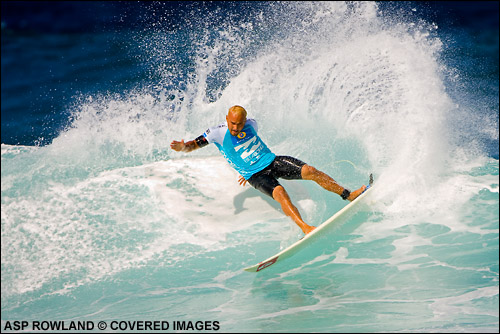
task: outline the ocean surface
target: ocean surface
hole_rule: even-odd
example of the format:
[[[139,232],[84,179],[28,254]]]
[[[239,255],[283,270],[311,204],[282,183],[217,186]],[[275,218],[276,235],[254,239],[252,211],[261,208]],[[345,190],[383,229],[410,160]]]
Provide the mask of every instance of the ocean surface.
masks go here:
[[[52,330],[58,324],[69,330],[80,323],[80,332],[328,332],[499,332],[499,15],[497,2],[41,2],[1,2],[1,332]],[[212,145],[188,154],[171,151],[171,140],[192,140],[210,127],[224,122],[228,107],[239,103],[259,122],[259,134],[275,154],[294,156],[329,174],[351,190],[367,183],[369,172],[376,178],[369,203],[301,253],[256,274],[242,269],[265,259],[303,237],[299,228],[284,215],[277,203],[249,186],[238,185],[238,175]],[[282,181],[306,222],[317,227],[347,203],[309,181]]]

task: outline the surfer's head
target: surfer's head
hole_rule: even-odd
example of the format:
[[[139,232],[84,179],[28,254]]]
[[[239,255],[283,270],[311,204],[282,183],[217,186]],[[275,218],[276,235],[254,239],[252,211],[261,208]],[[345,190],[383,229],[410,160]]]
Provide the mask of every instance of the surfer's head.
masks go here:
[[[228,128],[232,136],[238,136],[245,126],[247,113],[245,109],[241,106],[235,105],[230,108],[228,113],[226,117]]]

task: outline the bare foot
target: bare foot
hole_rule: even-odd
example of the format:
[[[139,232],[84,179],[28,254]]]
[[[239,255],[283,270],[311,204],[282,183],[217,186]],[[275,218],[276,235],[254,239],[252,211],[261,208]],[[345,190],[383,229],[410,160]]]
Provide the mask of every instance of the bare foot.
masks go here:
[[[303,231],[306,235],[313,231],[315,228],[316,230],[316,227],[307,225],[307,226],[302,228]]]
[[[353,201],[355,199],[360,195],[363,193],[366,188],[366,187],[364,184],[362,187],[352,192],[351,193],[349,197],[347,198],[349,201]]]

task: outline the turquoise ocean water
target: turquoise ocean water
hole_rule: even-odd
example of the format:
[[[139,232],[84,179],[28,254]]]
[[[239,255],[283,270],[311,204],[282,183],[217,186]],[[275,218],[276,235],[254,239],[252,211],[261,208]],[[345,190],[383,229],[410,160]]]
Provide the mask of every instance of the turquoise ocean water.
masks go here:
[[[452,10],[414,3],[336,2],[252,2],[125,5],[119,8],[84,2],[76,7],[106,11],[113,24],[104,20],[93,30],[71,25],[53,28],[54,21],[34,10],[26,21],[8,19],[24,13],[21,7],[2,7],[1,286],[2,332],[14,332],[14,321],[26,321],[30,330],[35,322],[86,322],[96,326],[82,332],[135,331],[130,326],[152,320],[169,324],[167,332],[499,332],[498,8],[486,3],[477,5],[496,12],[496,22],[482,10],[460,7],[461,13],[476,14],[471,23],[451,16]],[[295,156],[329,174],[351,190],[367,183],[372,171],[376,180],[369,205],[339,224],[314,245],[290,259],[256,274],[241,270],[268,257],[303,237],[299,228],[285,216],[277,204],[249,186],[240,187],[237,174],[212,146],[187,154],[174,152],[168,147],[171,140],[193,139],[210,127],[224,122],[228,107],[242,104],[259,123],[259,134],[275,154]],[[316,226],[342,208],[346,202],[307,181],[281,181],[307,222]],[[83,10],[80,19],[94,17]],[[96,327],[101,320],[107,329]]]

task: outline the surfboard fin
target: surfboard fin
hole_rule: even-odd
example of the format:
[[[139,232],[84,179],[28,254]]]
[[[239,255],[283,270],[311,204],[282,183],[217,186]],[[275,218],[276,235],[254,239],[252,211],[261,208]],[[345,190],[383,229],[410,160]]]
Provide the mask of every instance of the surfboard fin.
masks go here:
[[[369,186],[372,186],[373,182],[373,174],[371,173],[369,177]]]

